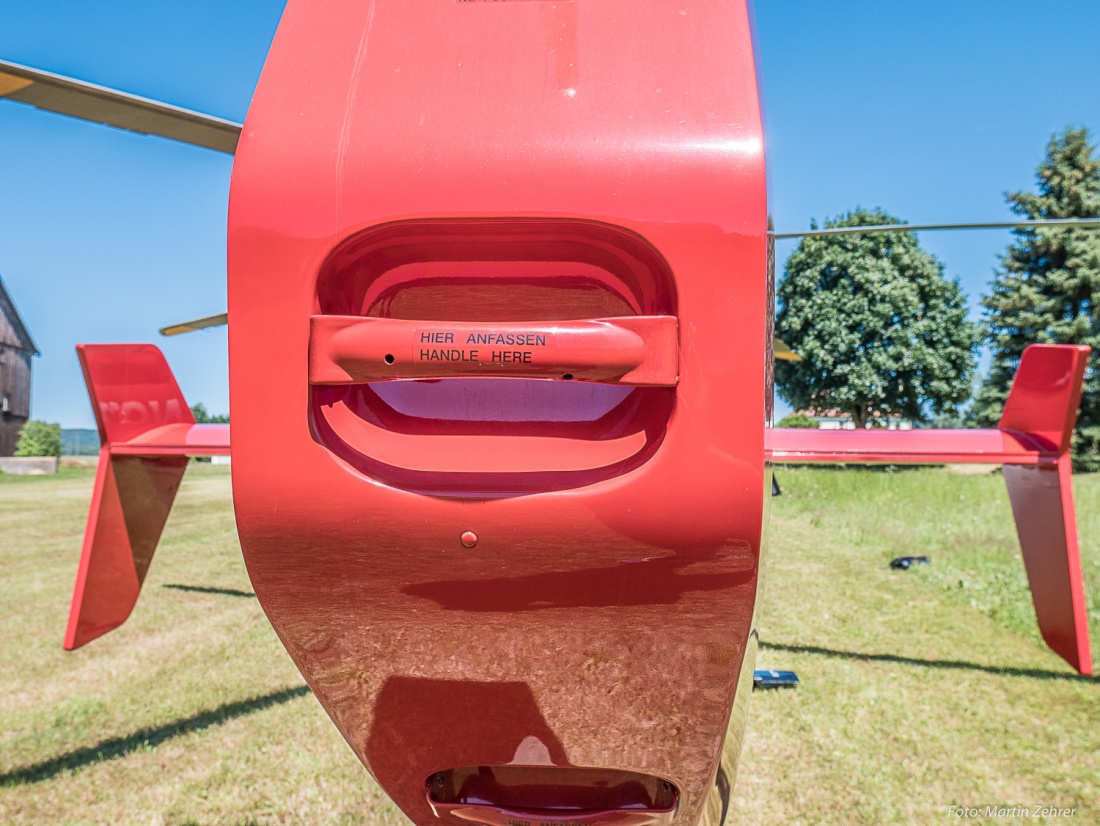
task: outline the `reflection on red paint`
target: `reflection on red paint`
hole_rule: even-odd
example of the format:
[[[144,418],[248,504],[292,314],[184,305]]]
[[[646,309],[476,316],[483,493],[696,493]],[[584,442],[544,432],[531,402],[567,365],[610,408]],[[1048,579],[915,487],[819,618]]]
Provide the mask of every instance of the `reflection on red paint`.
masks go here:
[[[257,596],[294,660],[356,753],[415,823],[435,823],[423,783],[435,772],[512,764],[523,743],[542,743],[553,767],[659,778],[679,791],[675,813],[647,805],[644,817],[696,820],[712,790],[724,736],[739,737],[741,716],[727,729],[740,675],[748,668],[763,520],[766,296],[766,207],[761,125],[748,19],[744,4],[704,0],[691,8],[611,0],[595,3],[416,4],[339,0],[327,6],[289,2],[254,98],[234,165],[229,234],[230,383],[234,420],[249,423],[234,433],[234,498],[242,547]],[[558,353],[566,331],[619,327],[632,333],[651,324],[664,330],[665,344],[648,348],[617,332],[586,353]],[[489,816],[440,808],[445,823]],[[412,348],[410,333],[425,336],[423,365]]]

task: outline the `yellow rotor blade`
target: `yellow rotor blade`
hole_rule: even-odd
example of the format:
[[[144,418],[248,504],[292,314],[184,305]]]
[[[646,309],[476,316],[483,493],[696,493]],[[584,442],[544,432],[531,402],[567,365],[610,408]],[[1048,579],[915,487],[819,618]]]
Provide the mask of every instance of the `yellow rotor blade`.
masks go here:
[[[0,99],[31,105],[40,109],[132,131],[141,134],[152,134],[230,154],[234,154],[243,125],[234,122],[64,76],[0,60]]]
[[[802,357],[796,353],[785,343],[777,338],[773,339],[773,351],[775,360],[798,361],[803,361]]]
[[[166,336],[172,336],[202,329],[226,325],[228,322],[228,313],[221,313],[219,314],[205,317],[177,324],[164,327],[159,330],[160,334]]]

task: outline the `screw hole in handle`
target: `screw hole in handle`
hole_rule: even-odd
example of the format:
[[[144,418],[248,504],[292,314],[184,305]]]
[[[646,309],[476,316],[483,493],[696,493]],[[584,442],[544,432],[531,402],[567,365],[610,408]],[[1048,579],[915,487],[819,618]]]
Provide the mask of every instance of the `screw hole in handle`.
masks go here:
[[[565,380],[571,380],[574,378],[573,374],[569,373],[565,373],[562,378]]]
[[[385,354],[384,359],[385,363],[391,365],[395,363],[395,357],[391,354]]]

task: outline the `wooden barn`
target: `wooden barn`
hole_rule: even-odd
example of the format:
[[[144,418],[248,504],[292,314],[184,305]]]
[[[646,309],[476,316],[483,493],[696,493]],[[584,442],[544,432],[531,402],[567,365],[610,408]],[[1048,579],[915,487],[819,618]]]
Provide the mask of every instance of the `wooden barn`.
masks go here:
[[[30,416],[31,358],[40,354],[0,279],[0,457],[13,455],[21,428]]]

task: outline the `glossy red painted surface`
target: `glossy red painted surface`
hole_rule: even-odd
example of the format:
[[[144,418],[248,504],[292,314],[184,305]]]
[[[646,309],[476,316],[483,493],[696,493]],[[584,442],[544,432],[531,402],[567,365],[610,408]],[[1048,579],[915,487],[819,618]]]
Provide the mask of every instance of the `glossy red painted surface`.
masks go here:
[[[310,381],[311,385],[364,383],[419,378],[535,378],[674,387],[678,375],[677,324],[674,316],[647,316],[544,322],[450,322],[321,315],[311,318]]]
[[[1039,451],[1061,455],[1068,453],[1080,402],[1084,376],[1090,351],[1086,345],[1031,345],[1025,349],[998,426],[1000,430],[1011,433],[1030,441]]]
[[[328,5],[290,2],[268,59],[238,150],[231,193],[229,279],[231,398],[235,420],[250,423],[234,432],[234,495],[242,547],[258,598],[291,655],[353,749],[403,810],[417,823],[493,821],[500,811],[534,811],[541,819],[564,820],[580,787],[559,769],[630,772],[669,781],[680,793],[675,820],[694,824],[713,788],[724,737],[739,737],[742,715],[728,728],[739,676],[752,665],[750,644],[763,520],[766,302],[766,203],[758,94],[746,8],[731,2],[443,3],[338,1]],[[310,384],[310,333],[348,317],[382,320],[377,329],[507,330],[525,325],[583,329],[593,319],[675,318],[679,369],[643,386],[577,380],[628,378],[630,366],[601,343],[583,365],[556,353],[533,375],[506,379],[433,372],[429,381],[392,381],[358,339],[338,385]],[[528,798],[430,806],[425,783],[438,771],[525,766]],[[612,782],[587,803],[599,822],[623,822]],[[551,365],[576,380],[546,380]],[[613,362],[610,373],[581,373]]]
[[[1092,661],[1072,488],[1070,445],[1090,349],[1081,345],[1031,345],[1025,350],[997,430],[851,431],[803,429],[770,429],[766,441],[769,459],[777,463],[843,463],[890,464],[1002,463],[1040,631],[1050,647],[1082,674],[1092,674]]]
[[[768,456],[774,463],[789,464],[817,463],[910,464],[971,463],[1010,464],[1036,464],[1053,461],[1056,455],[1038,450],[1030,440],[1016,434],[993,429],[954,430],[946,429],[912,430],[828,430],[805,428],[771,428],[767,435]]]
[[[197,425],[160,351],[152,345],[116,345],[81,345],[77,348],[101,439],[99,462],[63,647],[72,650],[123,624],[134,607],[190,455],[229,453],[228,425]]]
[[[119,626],[128,618],[135,604],[187,463],[187,457],[113,457],[108,448],[102,447],[64,643],[65,650],[73,650]]]
[[[1081,674],[1093,674],[1088,621],[1073,499],[1071,462],[1068,454],[1063,454],[1054,466],[1005,467],[1004,472],[1040,632],[1050,647]]]
[[[157,427],[140,434],[125,442],[112,443],[111,448],[113,455],[180,455],[193,456],[216,455],[230,455],[229,428],[228,424],[174,424]]]
[[[102,444],[121,444],[161,426],[195,425],[194,418],[162,353],[155,346],[147,344],[83,344],[76,347]]]
[[[1026,349],[999,424],[1000,429],[1025,436],[1040,449],[1057,455],[1055,464],[1044,463],[1037,467],[1005,467],[1004,472],[1040,631],[1049,646],[1082,674],[1092,674],[1093,667],[1073,495],[1070,445],[1090,349],[1086,346],[1060,347],[1034,345]]]

